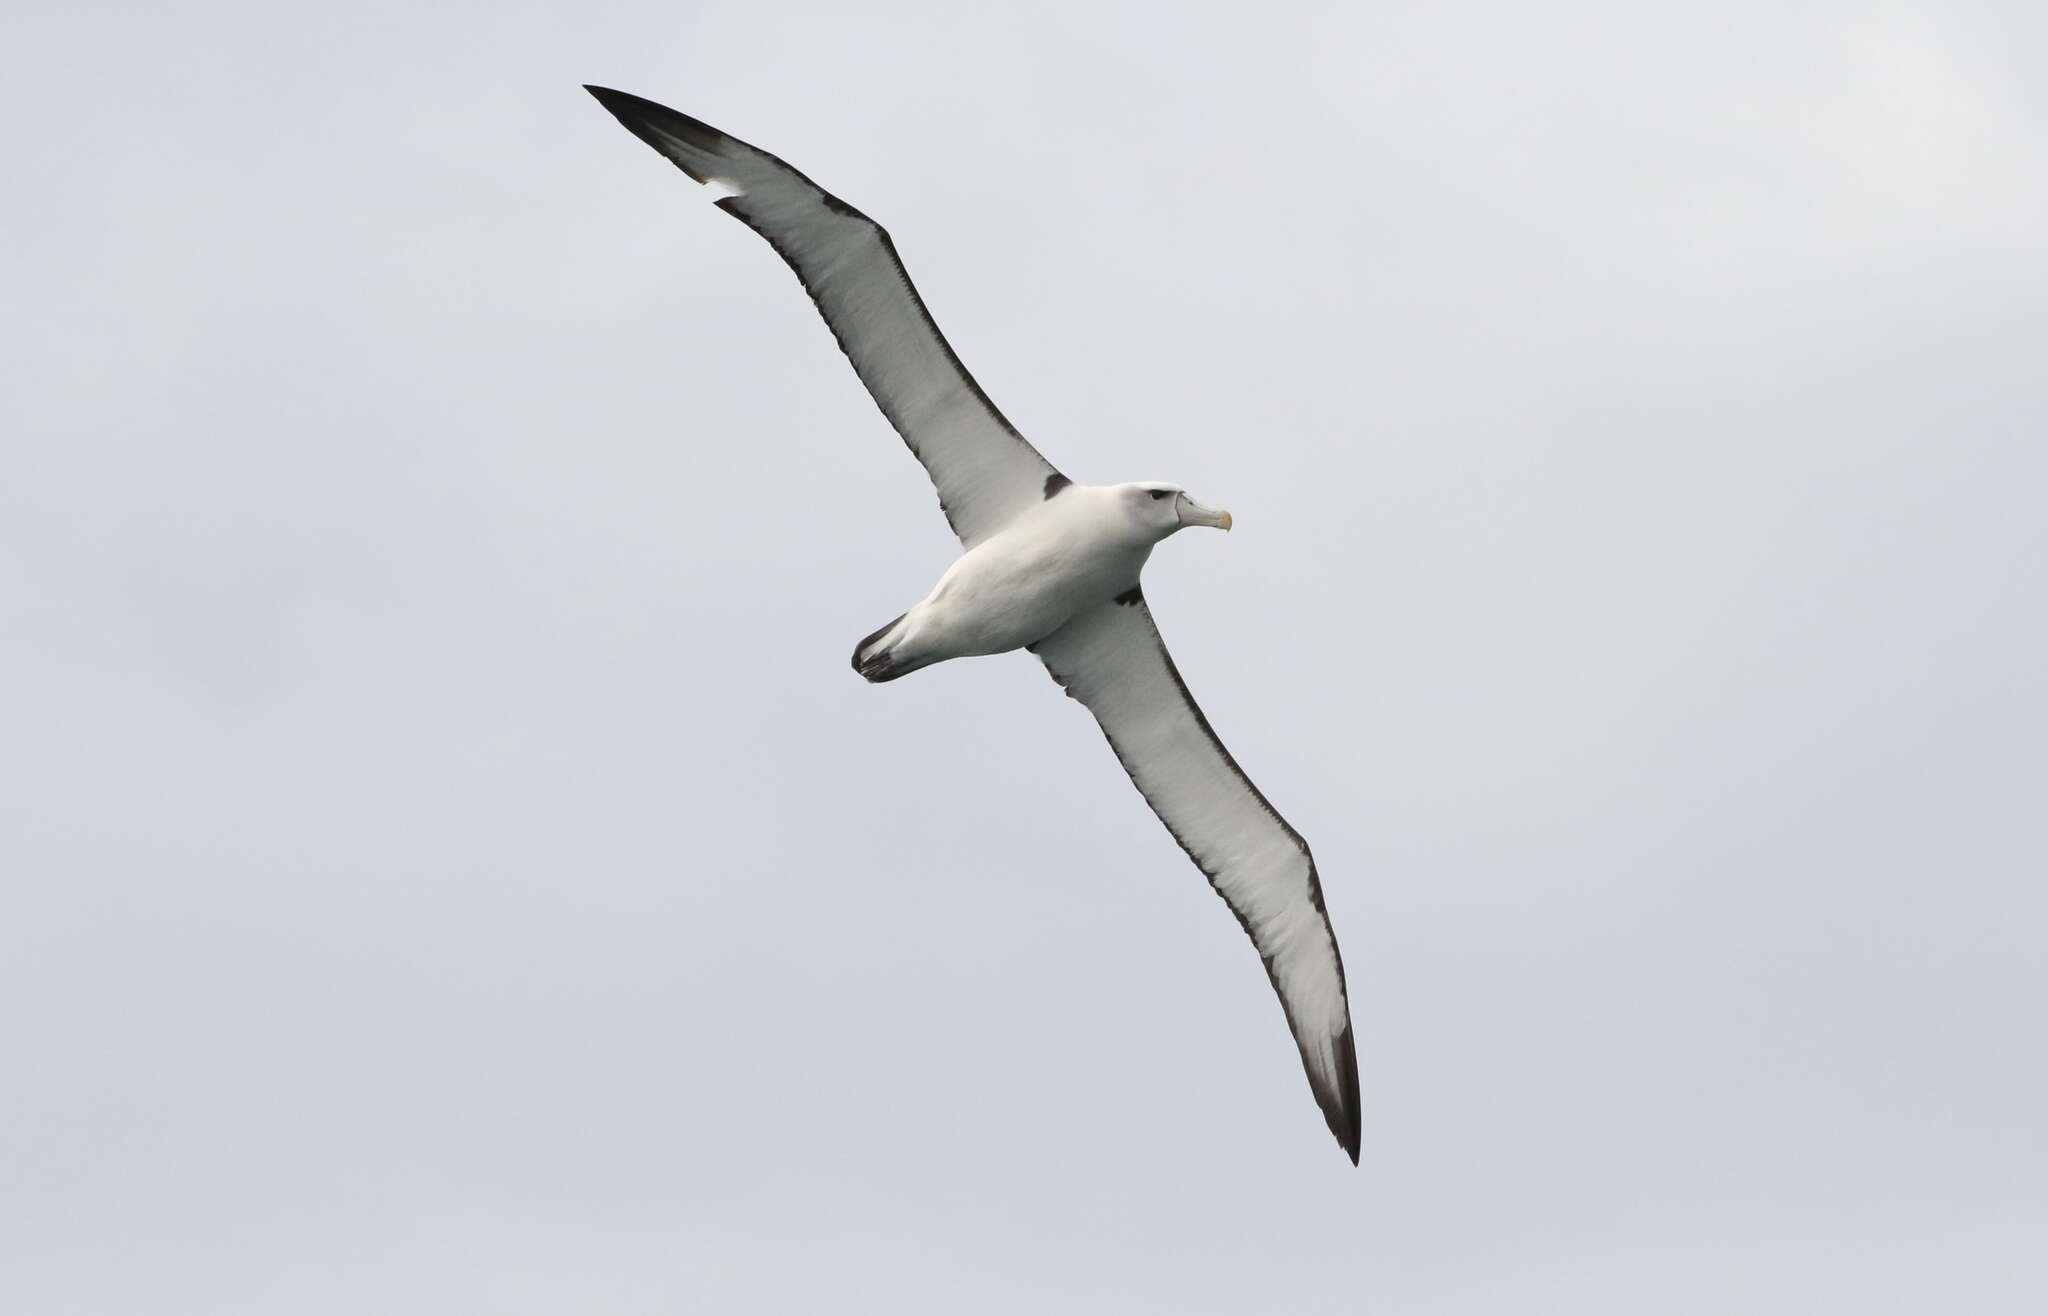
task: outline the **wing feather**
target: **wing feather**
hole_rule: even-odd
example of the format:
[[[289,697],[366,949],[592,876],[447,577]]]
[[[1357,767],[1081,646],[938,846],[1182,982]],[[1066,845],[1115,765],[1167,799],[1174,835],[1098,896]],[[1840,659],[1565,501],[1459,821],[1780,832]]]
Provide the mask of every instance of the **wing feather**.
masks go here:
[[[912,283],[886,230],[779,159],[692,118],[641,97],[593,86],[589,90],[623,125],[700,183],[715,184],[728,193],[716,202],[764,238],[795,272],[874,401],[928,472],[950,525],[966,546],[982,541],[1065,480],[1001,414],[948,345]]]
[[[1358,1073],[1342,961],[1327,913],[1314,860],[1305,841],[1270,805],[1216,736],[1172,662],[1142,596],[1133,592],[1085,611],[1033,648],[1057,682],[1092,712],[1137,789],[1234,913],[1259,952],[1295,1039],[1312,1091],[1333,1134],[1356,1164],[1359,1155],[1361,1120]]]

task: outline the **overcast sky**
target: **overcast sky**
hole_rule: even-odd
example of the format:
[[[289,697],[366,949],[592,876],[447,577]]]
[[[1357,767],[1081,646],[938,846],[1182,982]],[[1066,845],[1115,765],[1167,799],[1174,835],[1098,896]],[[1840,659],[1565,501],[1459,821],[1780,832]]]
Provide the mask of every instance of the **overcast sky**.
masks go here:
[[[7,153],[0,315],[0,1307],[26,1314],[1080,1312],[2031,1313],[2048,1305],[2047,895],[2048,17],[2026,5],[922,6],[421,4],[116,6],[26,0],[0,23]],[[1361,1169],[1330,1141],[1254,953],[1074,706],[1024,654],[947,665],[877,688],[846,670],[852,642],[920,597],[956,550],[929,490],[778,260],[584,96],[590,80],[665,101],[776,152],[887,224],[952,343],[1014,422],[1077,480],[1170,479],[1237,514],[1238,532],[1164,544],[1145,585],[1184,674],[1239,759],[1314,846],[1350,975],[1366,1106]]]

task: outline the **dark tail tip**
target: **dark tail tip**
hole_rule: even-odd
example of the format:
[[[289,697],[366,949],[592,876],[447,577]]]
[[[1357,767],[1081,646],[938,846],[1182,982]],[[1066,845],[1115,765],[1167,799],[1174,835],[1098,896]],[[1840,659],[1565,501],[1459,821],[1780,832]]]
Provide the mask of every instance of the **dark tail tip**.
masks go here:
[[[886,650],[870,657],[866,663],[859,665],[856,669],[865,680],[871,683],[885,683],[899,678],[914,669],[897,665]]]
[[[887,681],[903,674],[902,670],[895,670],[886,652],[869,654],[865,652],[901,621],[907,613],[898,616],[861,639],[853,651],[851,661],[852,669],[871,682]],[[885,669],[889,669],[886,675],[881,674]]]

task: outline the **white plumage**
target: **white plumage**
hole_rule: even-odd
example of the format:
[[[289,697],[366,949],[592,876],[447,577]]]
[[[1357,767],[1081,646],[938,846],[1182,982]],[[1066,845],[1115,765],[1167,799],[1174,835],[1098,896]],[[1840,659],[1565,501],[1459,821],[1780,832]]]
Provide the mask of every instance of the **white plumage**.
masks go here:
[[[593,87],[588,89],[623,125],[720,196],[716,203],[760,233],[794,270],[873,398],[931,477],[964,551],[922,600],[855,646],[852,666],[870,681],[886,681],[946,659],[1030,648],[1065,690],[1092,712],[1139,791],[1240,920],[1263,959],[1327,1124],[1355,1163],[1361,1138],[1358,1078],[1342,964],[1309,848],[1240,770],[1187,691],[1158,634],[1138,583],[1154,545],[1186,526],[1230,527],[1230,518],[1164,483],[1079,486],[1055,469],[1001,416],[941,336],[882,227],[783,162],[688,116],[626,93]]]

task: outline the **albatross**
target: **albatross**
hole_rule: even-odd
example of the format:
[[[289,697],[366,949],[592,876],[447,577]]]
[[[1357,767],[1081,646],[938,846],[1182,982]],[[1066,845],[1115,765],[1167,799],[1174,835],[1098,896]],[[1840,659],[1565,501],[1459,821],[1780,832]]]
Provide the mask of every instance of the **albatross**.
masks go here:
[[[1138,791],[1235,915],[1261,956],[1327,1126],[1356,1165],[1361,1122],[1358,1073],[1342,962],[1309,846],[1244,773],[1208,723],[1169,656],[1141,590],[1140,575],[1156,545],[1188,526],[1230,530],[1231,513],[1206,506],[1170,482],[1081,485],[1058,470],[1003,417],[943,338],[882,226],[777,157],[680,112],[628,93],[592,86],[586,88],[623,126],[717,196],[715,204],[759,234],[792,269],[877,405],[926,471],[963,551],[921,601],[856,644],[851,667],[869,682],[886,682],[949,659],[1025,649],[1037,655],[1059,686],[1091,712]]]

